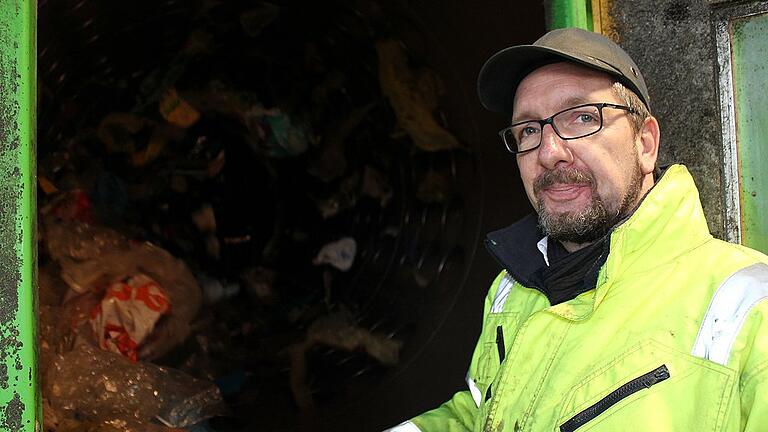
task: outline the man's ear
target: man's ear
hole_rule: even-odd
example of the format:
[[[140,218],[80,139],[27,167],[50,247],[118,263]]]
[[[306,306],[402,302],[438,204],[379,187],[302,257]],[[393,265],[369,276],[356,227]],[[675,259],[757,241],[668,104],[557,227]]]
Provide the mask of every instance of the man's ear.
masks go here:
[[[643,174],[648,174],[653,172],[656,165],[660,140],[660,131],[657,119],[650,115],[644,122],[637,135],[637,144],[640,164]]]

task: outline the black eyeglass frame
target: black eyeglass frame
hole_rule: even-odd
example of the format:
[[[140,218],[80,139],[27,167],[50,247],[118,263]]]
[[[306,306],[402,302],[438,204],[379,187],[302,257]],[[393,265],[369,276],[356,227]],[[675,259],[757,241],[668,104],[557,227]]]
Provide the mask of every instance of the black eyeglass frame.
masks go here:
[[[587,137],[596,134],[602,130],[604,123],[603,109],[605,107],[624,110],[631,114],[637,113],[636,109],[626,106],[617,104],[602,102],[604,103],[591,103],[579,105],[567,108],[558,112],[543,120],[526,120],[515,123],[499,131],[498,133],[508,151],[516,155],[524,153],[537,149],[541,144],[544,128],[547,124],[551,125],[554,132],[563,140],[572,140]],[[553,121],[555,117],[563,113],[571,110],[591,106],[598,108],[600,123],[599,127],[594,131],[586,134],[574,137],[563,137],[560,133]],[[516,149],[516,143],[508,143],[505,137],[505,132],[515,127],[527,123],[539,123],[541,132],[539,142],[535,147],[521,151]]]

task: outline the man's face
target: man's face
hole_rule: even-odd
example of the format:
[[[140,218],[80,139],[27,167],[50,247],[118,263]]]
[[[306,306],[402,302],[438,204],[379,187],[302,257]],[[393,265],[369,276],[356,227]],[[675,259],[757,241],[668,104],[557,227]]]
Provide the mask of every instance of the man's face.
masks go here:
[[[619,109],[603,108],[603,129],[595,135],[573,140],[562,140],[549,125],[543,128],[540,148],[519,155],[517,159],[520,172],[528,198],[537,210],[540,224],[548,235],[563,242],[576,245],[588,243],[600,237],[631,210],[653,183],[641,167],[639,156],[639,140],[632,128],[627,112]],[[562,62],[544,66],[529,74],[520,84],[515,95],[512,123],[530,119],[544,119],[561,110],[582,104],[606,102],[622,104],[612,90],[613,82],[608,75],[571,63]]]

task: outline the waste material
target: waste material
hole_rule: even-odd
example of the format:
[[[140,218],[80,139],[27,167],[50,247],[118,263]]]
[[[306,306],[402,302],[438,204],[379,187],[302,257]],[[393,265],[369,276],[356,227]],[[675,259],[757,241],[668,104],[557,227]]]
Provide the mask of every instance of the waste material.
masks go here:
[[[345,272],[351,270],[357,251],[357,244],[355,240],[347,237],[327,244],[322,247],[313,261],[315,265],[329,264],[338,269]]]
[[[459,147],[459,142],[455,137],[436,121],[433,112],[437,106],[437,100],[438,88],[437,79],[433,72],[427,70],[415,71],[410,68],[408,64],[407,54],[403,46],[399,41],[391,39],[377,41],[376,46],[379,62],[379,78],[382,91],[389,101],[397,115],[398,123],[410,136],[413,140],[414,145],[423,150],[430,151],[446,150]]]
[[[225,299],[231,298],[238,294],[240,290],[240,286],[235,283],[224,283],[218,279],[213,278],[204,274],[199,274],[197,280],[203,292],[205,302],[209,304],[213,304]]]
[[[309,365],[307,363],[307,352],[312,348],[318,345],[328,346],[350,352],[362,350],[382,364],[389,366],[395,366],[399,361],[399,352],[403,344],[384,335],[374,333],[355,325],[348,313],[341,312],[322,317],[313,322],[308,329],[305,340],[293,346],[291,352],[291,387],[295,401],[299,407],[305,410],[312,408],[314,405],[307,379]]]
[[[47,245],[52,258],[61,266],[61,277],[74,292],[81,293],[103,293],[109,285],[117,281],[123,281],[140,274],[161,286],[168,303],[174,306],[158,324],[145,324],[152,332],[144,335],[148,339],[139,349],[138,358],[149,360],[161,357],[186,339],[191,331],[190,324],[199,310],[202,300],[202,292],[184,262],[175,258],[166,251],[148,243],[132,243],[114,230],[80,223],[67,225],[53,221],[45,225]],[[113,317],[104,317],[108,320]]]
[[[390,277],[390,268],[414,266],[414,262],[394,262],[393,253],[405,259],[423,256],[425,236],[404,226],[416,219],[432,216],[418,206],[448,202],[455,193],[451,178],[427,161],[461,148],[440,113],[441,79],[428,66],[411,64],[405,35],[383,20],[387,6],[362,1],[352,7],[303,5],[311,11],[264,2],[174,3],[172,13],[161,13],[126,30],[82,46],[84,58],[104,48],[105,57],[80,59],[89,71],[69,88],[44,71],[41,76],[41,125],[39,148],[39,300],[40,358],[46,431],[170,431],[180,428],[221,432],[212,417],[227,414],[226,404],[244,419],[268,411],[263,430],[284,430],[272,409],[306,409],[324,403],[323,393],[342,392],[366,371],[381,371],[398,366],[407,331],[397,314],[371,319],[373,304],[387,295],[372,277]],[[134,47],[140,31],[148,32],[157,48],[146,56]],[[348,377],[347,382],[323,382],[324,368]],[[110,26],[93,15],[94,24],[81,27],[86,32]],[[124,38],[128,49],[109,44]],[[334,356],[345,356],[345,361],[323,363]]]
[[[83,223],[90,223],[94,221],[93,205],[87,194],[82,189],[74,189],[61,194],[56,195],[50,202],[46,204],[42,210],[43,214],[51,214],[51,216],[64,221],[75,221]]]
[[[133,362],[138,361],[138,349],[152,332],[157,322],[164,314],[168,313],[171,307],[167,295],[160,285],[149,277],[143,274],[138,274],[112,283],[106,290],[104,297],[100,304],[95,307],[91,314],[91,325],[98,338],[100,348],[123,355]]]
[[[262,267],[248,268],[241,274],[241,279],[246,290],[255,298],[266,303],[274,303],[277,299],[277,295],[274,290],[274,286],[276,275],[275,271]]]
[[[159,110],[162,115],[170,124],[183,128],[187,128],[191,126],[200,119],[200,113],[177,93],[176,89],[171,88],[164,93],[159,102]]]
[[[377,199],[381,208],[386,208],[391,200],[394,193],[390,185],[385,180],[380,171],[369,165],[364,167],[361,193],[366,196]]]
[[[116,112],[111,113],[104,117],[98,127],[97,134],[109,153],[122,153],[129,154],[134,152],[137,147],[134,136],[151,123],[141,116],[132,113]]]
[[[246,111],[245,122],[251,132],[259,138],[260,145],[256,147],[271,157],[280,158],[298,156],[307,150],[309,143],[309,136],[304,126],[297,124],[286,114],[278,110],[265,110],[259,107]]]
[[[92,193],[94,211],[96,217],[100,220],[117,220],[122,216],[130,204],[127,190],[123,181],[116,175],[107,171],[102,171],[96,176]],[[88,223],[88,220],[83,221]]]
[[[188,426],[218,415],[225,415],[228,411],[217,387],[212,383],[193,378],[179,371],[143,362],[133,363],[117,354],[101,350],[84,344],[67,353],[56,356],[44,379],[45,385],[43,390],[50,408],[57,418],[68,418],[103,425],[122,423],[134,430],[139,431],[142,425],[158,424],[158,420],[162,418],[162,425],[179,428]]]

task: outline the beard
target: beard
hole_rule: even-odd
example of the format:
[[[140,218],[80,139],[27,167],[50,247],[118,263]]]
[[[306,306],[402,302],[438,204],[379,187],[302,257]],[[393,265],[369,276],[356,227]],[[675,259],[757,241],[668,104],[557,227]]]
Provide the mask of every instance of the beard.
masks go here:
[[[584,208],[579,211],[556,213],[549,212],[544,203],[543,198],[538,198],[537,202],[539,227],[547,236],[562,242],[570,242],[578,244],[590,243],[604,236],[620,221],[629,215],[638,199],[641,191],[643,176],[640,165],[639,159],[635,157],[629,185],[620,202],[609,205],[597,194],[595,178],[592,173],[574,168],[568,168],[548,171],[538,177],[534,183],[534,194],[538,197],[541,190],[551,185],[559,183],[573,183],[589,185],[591,189],[591,202]]]

